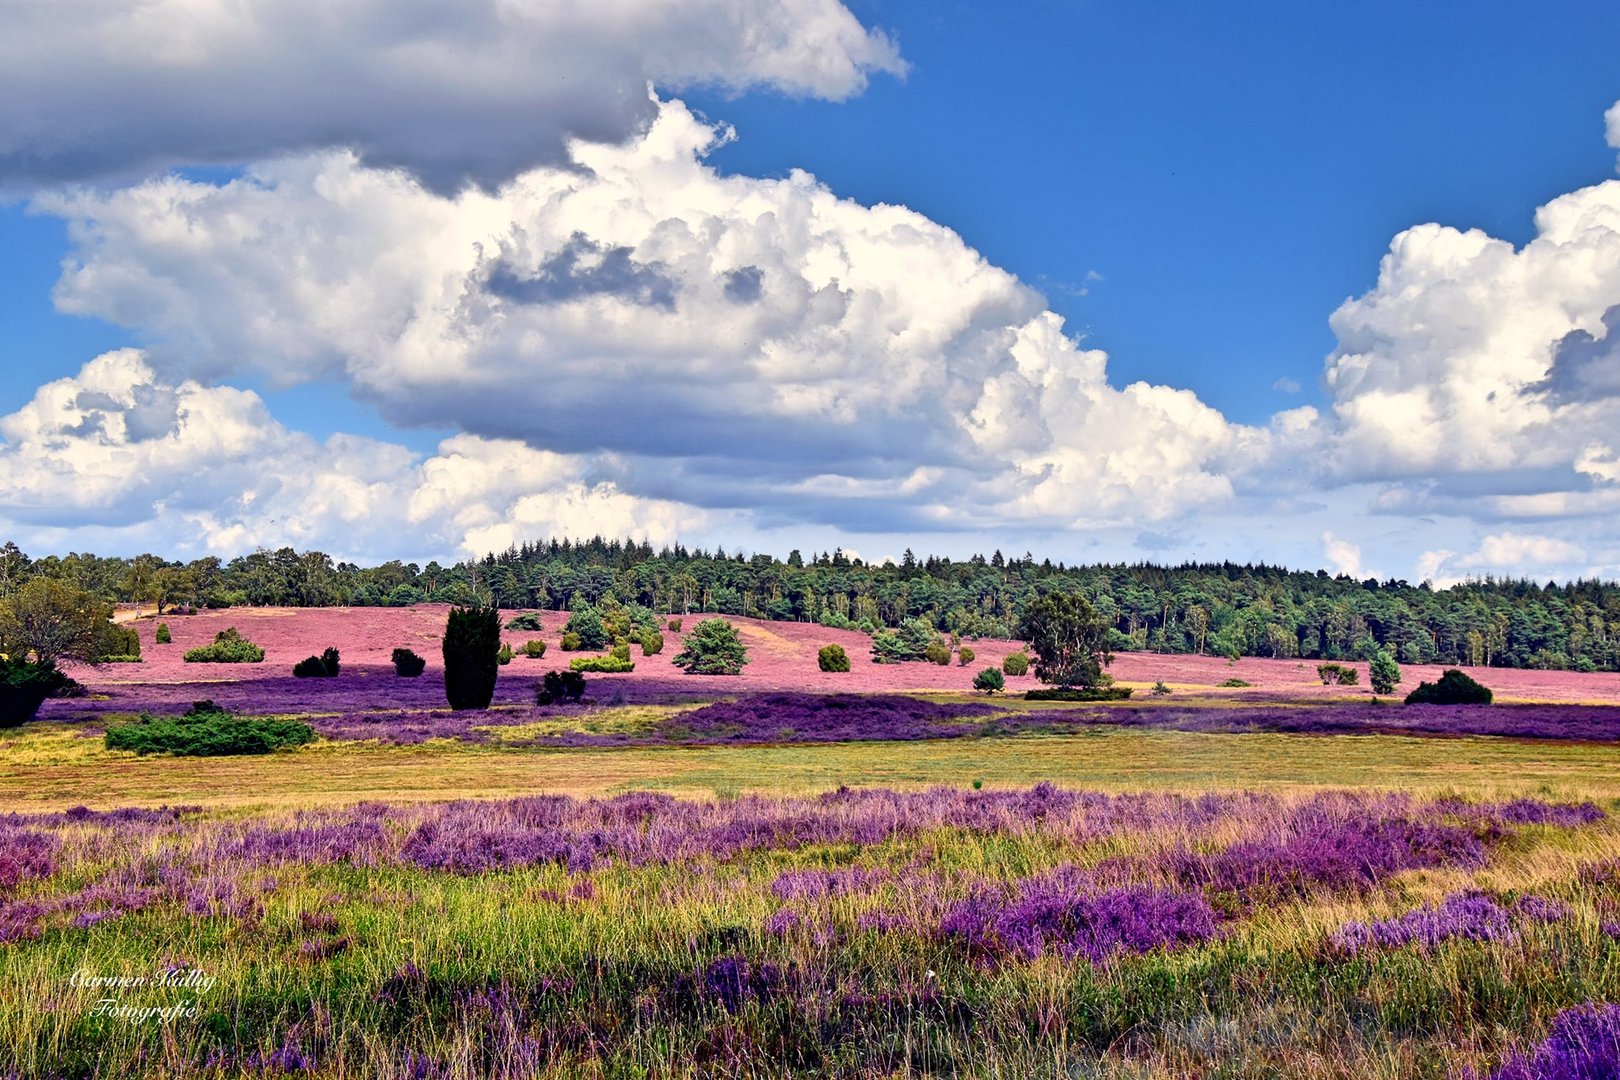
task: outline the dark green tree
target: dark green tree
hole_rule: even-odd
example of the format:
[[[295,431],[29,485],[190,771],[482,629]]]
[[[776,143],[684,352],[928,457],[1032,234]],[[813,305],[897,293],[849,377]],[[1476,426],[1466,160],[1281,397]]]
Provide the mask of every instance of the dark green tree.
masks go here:
[[[1401,672],[1397,663],[1387,650],[1380,649],[1369,663],[1369,680],[1374,694],[1388,694],[1393,692],[1396,686],[1401,680]]]
[[[492,606],[453,607],[449,613],[442,645],[447,700],[451,708],[457,710],[486,709],[492,700],[499,668],[498,656],[501,646],[501,624],[499,610]]]
[[[1094,688],[1105,684],[1103,668],[1113,660],[1108,644],[1108,627],[1080,593],[1052,593],[1027,603],[1019,628],[1019,635],[1028,642],[1036,657],[1034,667],[1036,677],[1042,681],[1062,687]]]
[[[686,639],[683,649],[672,658],[672,662],[689,673],[734,675],[739,674],[747,659],[747,650],[743,645],[735,627],[724,619],[714,618],[700,621]]]

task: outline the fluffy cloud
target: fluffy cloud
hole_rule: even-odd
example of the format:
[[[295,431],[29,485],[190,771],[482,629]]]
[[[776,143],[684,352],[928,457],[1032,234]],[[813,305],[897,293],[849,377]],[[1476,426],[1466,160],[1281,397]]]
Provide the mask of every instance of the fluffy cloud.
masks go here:
[[[962,527],[1013,520],[1064,526],[1162,518],[1227,499],[1276,443],[1303,438],[1316,417],[1310,409],[1283,415],[1270,431],[1234,425],[1187,391],[1139,383],[1118,390],[1108,383],[1104,353],[1078,347],[1036,292],[985,260],[952,231],[903,207],[843,201],[802,171],[776,181],[718,175],[703,157],[731,131],[701,122],[677,101],[664,103],[644,136],[620,146],[574,141],[571,167],[528,170],[500,191],[439,196],[400,173],[369,168],[343,152],[261,164],[247,178],[215,186],[171,177],[113,193],[45,196],[38,205],[68,218],[76,249],[56,292],[63,310],[112,318],[152,337],[154,360],[178,375],[219,380],[249,369],[278,380],[339,377],[396,423],[443,425],[560,454],[614,454],[635,465],[636,493],[692,505],[743,507],[855,528]]]
[[[376,165],[405,167],[437,190],[454,190],[469,178],[491,188],[537,162],[562,160],[569,136],[621,142],[654,116],[645,86],[767,87],[795,95],[841,99],[862,90],[869,73],[903,71],[894,43],[865,27],[837,0],[599,0],[588,5],[545,0],[245,0],[228,4],[213,0],[0,0],[0,175],[10,184],[141,176],[176,165],[225,164],[342,146]]]
[[[1587,549],[1564,539],[1534,534],[1504,532],[1485,535],[1476,550],[1463,554],[1445,550],[1427,551],[1418,560],[1419,578],[1430,580],[1442,588],[1468,578],[1492,575],[1501,578],[1535,577],[1541,574],[1554,573],[1563,577],[1581,576],[1589,559]]]
[[[1620,181],[1609,181],[1558,198],[1536,212],[1537,237],[1521,249],[1482,233],[1426,224],[1400,233],[1383,259],[1376,288],[1338,308],[1330,320],[1340,342],[1325,370],[1335,424],[1333,470],[1339,478],[1390,482],[1378,508],[1394,512],[1467,511],[1500,516],[1559,516],[1613,506],[1620,424],[1620,255]]]
[[[321,442],[276,423],[256,393],[161,380],[138,351],[126,349],[98,356],[74,376],[47,383],[21,409],[0,419],[0,526],[9,535],[43,535],[66,526],[88,530],[154,550],[237,554],[257,546],[319,547],[344,556],[419,556],[425,551],[479,555],[521,539],[558,533],[642,536],[661,543],[707,523],[693,508],[625,495],[610,476],[615,463],[534,451],[521,445],[457,435],[426,460],[397,445],[340,434]]]

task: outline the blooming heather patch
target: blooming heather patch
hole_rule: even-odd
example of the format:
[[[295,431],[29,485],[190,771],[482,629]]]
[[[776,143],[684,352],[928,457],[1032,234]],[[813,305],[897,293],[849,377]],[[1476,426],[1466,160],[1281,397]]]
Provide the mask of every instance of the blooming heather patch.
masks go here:
[[[1404,706],[1369,702],[1333,703],[1303,705],[1261,704],[1239,707],[1126,705],[1033,713],[1022,719],[1022,724],[1060,730],[1096,725],[1220,734],[1262,732],[1323,735],[1359,734],[1475,735],[1591,741],[1620,741],[1620,707],[1578,705]]]
[[[1477,941],[1498,941],[1510,939],[1513,935],[1511,912],[1487,895],[1473,890],[1448,896],[1437,906],[1423,906],[1391,919],[1369,923],[1354,922],[1347,924],[1332,936],[1331,943],[1346,954],[1355,955],[1374,947],[1391,948],[1414,946],[1423,951],[1430,951],[1447,941],[1461,939]]]
[[[1514,1053],[1488,1080],[1611,1080],[1620,1075],[1620,1004],[1587,1004],[1563,1010],[1554,1019],[1547,1039],[1528,1054]],[[1477,1080],[1476,1074],[1468,1073],[1465,1080]]]
[[[1304,896],[1316,888],[1363,893],[1391,875],[1405,870],[1445,866],[1474,869],[1485,862],[1485,847],[1478,837],[1465,828],[1399,815],[1367,820],[1343,820],[1312,806],[1300,817],[1290,835],[1239,841],[1214,856],[1184,851],[1171,853],[1167,858],[1172,873],[1181,883],[1236,894],[1246,899]]]
[[[1120,952],[1138,954],[1208,941],[1217,935],[1216,915],[1202,895],[1135,886],[1097,890],[1090,887],[1086,873],[1066,868],[1018,883],[1010,897],[992,889],[981,889],[953,907],[940,922],[939,934],[944,941],[961,944],[973,955],[987,959],[1015,956],[1032,959],[1052,950],[1070,960],[1080,957],[1097,964]]]

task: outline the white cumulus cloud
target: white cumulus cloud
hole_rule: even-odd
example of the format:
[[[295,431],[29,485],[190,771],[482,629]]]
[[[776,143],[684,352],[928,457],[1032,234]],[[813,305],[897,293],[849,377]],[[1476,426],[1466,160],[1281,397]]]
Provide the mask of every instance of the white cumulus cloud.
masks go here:
[[[1234,425],[1187,390],[1137,383],[1118,390],[1108,382],[1105,353],[1079,347],[1036,292],[985,260],[952,231],[904,207],[845,201],[803,171],[775,180],[720,176],[703,158],[730,131],[701,121],[679,102],[664,102],[646,135],[620,146],[574,141],[571,167],[530,169],[499,191],[437,195],[400,173],[374,169],[341,152],[260,164],[248,178],[217,185],[165,178],[120,191],[46,196],[37,205],[68,218],[76,248],[56,291],[62,309],[121,321],[151,338],[154,361],[180,375],[218,380],[245,371],[287,381],[339,377],[396,423],[442,425],[559,454],[611,453],[634,466],[635,494],[712,507],[748,506],[856,528],[924,523],[947,528],[1011,519],[1065,526],[1159,518],[1227,500],[1274,440],[1299,439],[1315,414],[1285,414],[1284,432]]]
[[[396,444],[342,434],[320,441],[280,425],[254,392],[160,379],[138,350],[126,349],[98,356],[73,376],[46,383],[22,408],[0,419],[0,533],[48,538],[63,527],[91,530],[129,549],[234,555],[257,546],[315,547],[348,557],[419,557],[424,551],[480,555],[521,539],[550,535],[636,536],[663,543],[707,524],[707,516],[693,508],[625,495],[611,477],[612,462],[538,452],[517,444],[457,435],[426,459]]]

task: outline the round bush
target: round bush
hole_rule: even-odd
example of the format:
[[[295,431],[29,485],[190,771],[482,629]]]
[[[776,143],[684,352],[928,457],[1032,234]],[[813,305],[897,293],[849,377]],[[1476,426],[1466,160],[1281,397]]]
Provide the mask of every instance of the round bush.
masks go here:
[[[542,640],[532,639],[524,643],[523,652],[526,657],[533,659],[539,659],[544,657],[547,647],[547,643]]]
[[[568,633],[566,632],[562,635],[560,645],[563,651],[579,651],[582,647],[582,642],[580,636],[576,633]]]
[[[1012,676],[1022,676],[1028,672],[1030,663],[1028,655],[1022,652],[1014,652],[1005,658],[1002,665],[1002,670],[1005,675]]]
[[[850,662],[846,652],[840,644],[829,644],[820,648],[818,655],[818,666],[822,672],[846,673],[851,670]]]
[[[979,672],[974,678],[973,689],[989,694],[1004,690],[1005,682],[1002,671],[992,667],[987,667]]]
[[[660,654],[665,644],[662,634],[655,630],[648,630],[641,635],[640,642],[644,656],[651,656]]]
[[[1405,698],[1405,704],[1492,704],[1493,692],[1458,669],[1447,669],[1436,683],[1423,682]]]
[[[168,644],[172,643],[172,637],[170,629],[166,622],[157,624],[154,640],[155,644]]]
[[[958,648],[957,653],[959,660],[959,665],[964,667],[973,662],[976,657],[974,650],[967,646],[963,645]]]
[[[404,677],[419,677],[425,669],[426,660],[408,648],[394,648],[391,657],[397,676]]]

